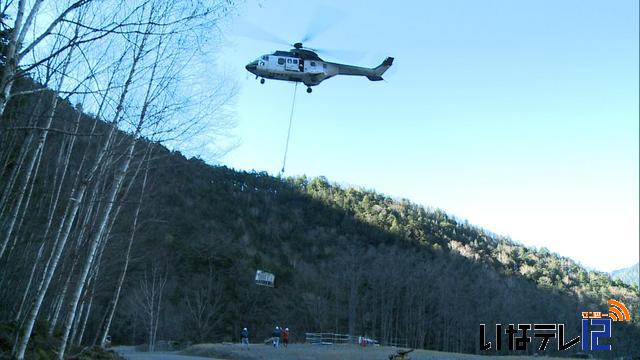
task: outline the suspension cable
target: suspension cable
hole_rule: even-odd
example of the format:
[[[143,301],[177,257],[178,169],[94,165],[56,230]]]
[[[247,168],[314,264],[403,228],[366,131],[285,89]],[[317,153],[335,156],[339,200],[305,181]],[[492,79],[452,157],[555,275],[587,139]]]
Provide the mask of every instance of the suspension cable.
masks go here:
[[[296,95],[297,91],[298,82],[295,82],[294,92],[293,97],[290,114],[289,124],[284,154],[283,163],[281,171],[281,175],[283,175],[285,171],[285,168],[288,151],[289,142],[292,124],[293,115],[294,111]]]

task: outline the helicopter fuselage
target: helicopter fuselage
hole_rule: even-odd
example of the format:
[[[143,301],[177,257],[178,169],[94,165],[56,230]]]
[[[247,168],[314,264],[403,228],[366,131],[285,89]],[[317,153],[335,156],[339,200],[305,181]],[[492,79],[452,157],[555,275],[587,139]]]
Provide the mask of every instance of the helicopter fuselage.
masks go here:
[[[319,84],[323,81],[336,75],[349,75],[364,76],[373,81],[382,80],[381,76],[392,64],[394,58],[388,58],[379,66],[375,68],[369,68],[329,62],[322,60],[317,54],[312,51],[304,49],[293,49],[290,51],[277,51],[272,54],[264,55],[252,62],[246,65],[246,69],[258,77],[270,79],[297,82],[303,82],[308,88],[309,93],[311,87]]]

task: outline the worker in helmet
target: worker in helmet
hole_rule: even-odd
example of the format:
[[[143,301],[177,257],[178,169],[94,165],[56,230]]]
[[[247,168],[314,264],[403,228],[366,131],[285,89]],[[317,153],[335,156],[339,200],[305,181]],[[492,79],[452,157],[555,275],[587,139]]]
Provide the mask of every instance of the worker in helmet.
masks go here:
[[[285,328],[283,332],[282,333],[282,338],[283,344],[285,348],[288,346],[289,338],[289,328]]]
[[[273,335],[272,342],[273,340],[273,345],[275,348],[279,348],[280,337],[282,332],[279,326],[276,326],[273,332],[272,337]]]
[[[241,344],[243,349],[249,349],[249,335],[248,330],[245,326],[241,332]]]

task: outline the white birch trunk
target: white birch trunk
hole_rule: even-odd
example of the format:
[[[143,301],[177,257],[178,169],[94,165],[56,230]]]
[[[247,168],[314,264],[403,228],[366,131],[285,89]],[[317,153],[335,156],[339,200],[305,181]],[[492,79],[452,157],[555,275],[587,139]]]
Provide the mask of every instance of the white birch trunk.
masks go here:
[[[37,155],[36,164],[33,176],[30,182],[28,192],[26,196],[25,204],[22,206],[22,210],[18,217],[18,222],[15,226],[14,236],[6,256],[10,258],[19,237],[20,232],[23,223],[28,211],[33,192],[40,167],[42,156],[44,152],[44,148],[43,147]]]
[[[121,115],[125,99],[132,81],[134,75],[136,71],[136,67],[141,56],[141,51],[138,50],[132,63],[130,71],[121,93],[111,127],[104,144],[101,148],[97,156],[92,168],[85,179],[79,183],[77,188],[73,189],[68,209],[63,224],[59,229],[56,239],[57,247],[53,248],[51,265],[46,269],[41,286],[34,300],[25,325],[19,342],[14,347],[14,355],[17,360],[23,360],[33,327],[40,310],[45,294],[50,284],[51,279],[57,267],[62,251],[66,244],[78,211],[80,204],[84,198],[88,186],[91,179],[99,168],[110,149],[117,129],[117,123]]]
[[[109,217],[118,193],[119,192],[132,158],[135,146],[137,142],[134,138],[131,142],[127,151],[127,156],[118,170],[110,191],[106,201],[107,201],[98,230],[92,237],[89,244],[88,254],[82,270],[75,290],[72,296],[70,312],[64,330],[61,345],[59,349],[57,359],[63,360],[69,336],[70,331],[81,294],[86,282],[87,276],[95,258],[99,243],[102,238],[109,223]],[[102,240],[107,242],[107,239]]]
[[[67,296],[68,288],[76,266],[77,264],[78,256],[74,256],[74,259],[71,268],[68,273],[62,289],[55,304],[51,318],[49,322],[49,327],[48,332],[49,336],[52,336],[57,325],[58,318],[62,308],[64,300]]]
[[[16,202],[8,221],[8,228],[0,246],[0,258],[1,260],[13,233],[14,227],[18,218],[18,214],[24,200],[28,184],[30,179],[36,180],[35,179],[36,174],[33,173],[34,167],[36,167],[37,160],[44,147],[47,137],[48,131],[44,130],[39,137],[34,154],[29,162],[25,171],[24,179],[23,183],[20,187]],[[45,130],[50,128],[55,112],[57,106],[58,98],[54,93],[52,101],[51,109],[48,115]]]
[[[77,336],[74,342],[71,342],[77,346],[80,346],[82,342],[89,316],[90,316],[91,312],[92,305],[94,297],[95,289],[95,284],[93,288],[92,286],[91,294],[87,308],[84,318],[81,323],[81,327]]]
[[[15,317],[16,322],[21,319],[24,306],[27,297],[30,292],[35,272],[40,262],[49,232],[53,222],[55,211],[57,209],[59,199],[66,176],[70,160],[70,158],[74,148],[76,136],[71,136],[69,147],[64,160],[64,164],[61,169],[61,173],[57,189],[55,191],[49,211],[47,224],[42,239],[43,239],[38,251],[30,273],[29,279],[26,284],[24,293],[22,297],[19,309]],[[82,112],[79,111],[76,119],[74,133],[78,133]],[[90,133],[94,135],[95,128],[98,120],[95,120]],[[86,152],[81,162],[83,164],[86,156]]]
[[[153,352],[155,348],[157,332],[162,301],[162,297],[167,278],[166,270],[164,271],[160,270],[158,265],[154,263],[151,269],[151,278],[147,277],[146,271],[143,281],[140,282],[142,295],[142,306],[147,317],[148,345],[148,351]]]
[[[15,192],[13,190],[17,180],[22,172],[22,168],[24,164],[26,156],[31,148],[31,144],[34,137],[32,133],[30,133],[22,146],[22,148],[17,160],[18,165],[13,168],[10,178],[8,182],[0,199],[0,218],[4,218],[4,215],[8,207],[9,199],[11,194]]]
[[[135,131],[131,136],[132,138],[125,153],[126,154],[119,168],[115,173],[115,177],[106,201],[107,201],[98,230],[92,238],[87,258],[82,272],[81,272],[77,287],[71,301],[71,308],[70,315],[65,326],[60,347],[57,356],[58,360],[64,360],[64,356],[69,336],[70,329],[73,321],[80,296],[85,285],[88,272],[94,260],[99,242],[104,238],[103,242],[108,240],[105,235],[109,225],[113,207],[117,196],[120,191],[133,157],[135,148],[146,118],[146,112],[151,100],[153,82],[157,65],[157,60],[153,65],[141,111],[138,120]],[[143,35],[138,50],[141,57],[145,49],[146,42],[150,32],[148,27]]]
[[[90,313],[91,306],[93,299],[95,291],[96,284],[98,280],[102,258],[107,241],[102,241],[100,246],[98,258],[91,271],[89,276],[88,283],[90,287],[89,303],[87,309],[84,308],[86,304],[87,298],[87,290],[84,291],[84,295],[82,297],[82,309],[87,310],[83,321],[82,318],[82,310],[74,323],[70,338],[71,344],[76,344],[76,335],[78,330],[78,326],[83,326],[81,331],[83,334],[86,322]]]
[[[100,347],[104,347],[117,306],[122,288],[128,268],[132,246],[135,237],[140,210],[146,187],[149,168],[148,162],[147,164],[142,182],[140,197],[134,214],[131,234],[130,234],[124,261],[123,269],[119,277],[113,297],[107,309],[107,315],[101,329],[99,329],[100,336],[99,343]],[[150,152],[148,151],[145,157],[150,158]],[[151,143],[148,146],[149,149],[151,147]]]
[[[6,63],[0,78],[0,116],[4,115],[4,111],[9,98],[18,61],[16,57],[17,52],[19,51],[21,46],[17,43],[19,34],[22,30],[24,14],[26,0],[19,0],[16,18],[13,29],[7,45],[6,55]]]
[[[79,324],[82,319],[85,315],[86,307],[87,304],[85,299],[82,299],[80,303],[79,309],[78,312],[78,316],[76,316],[72,326],[71,334],[70,335],[71,343],[75,345],[75,336],[79,326]]]

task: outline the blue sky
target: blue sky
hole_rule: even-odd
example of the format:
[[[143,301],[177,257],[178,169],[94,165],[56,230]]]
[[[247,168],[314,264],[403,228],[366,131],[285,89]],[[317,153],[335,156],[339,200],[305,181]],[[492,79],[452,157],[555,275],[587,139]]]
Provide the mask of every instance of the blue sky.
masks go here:
[[[388,55],[397,59],[382,83],[358,77],[337,77],[325,81],[308,94],[299,86],[285,175],[325,176],[333,182],[363,187],[445,211],[529,246],[544,247],[604,272],[637,263],[639,251],[638,217],[639,179],[638,1],[540,1],[327,1],[319,2],[273,0],[244,4],[229,26],[223,48],[218,49],[217,67],[237,83],[239,90],[233,106],[238,125],[234,133],[242,143],[218,162],[234,168],[277,173],[281,167],[294,84],[271,80],[262,86],[243,66],[260,55],[288,47],[235,35],[261,28],[292,43],[302,38],[318,13],[324,16],[330,8],[340,20],[307,45],[314,47],[361,51],[364,55],[357,59],[322,56],[328,60],[375,67]]]

